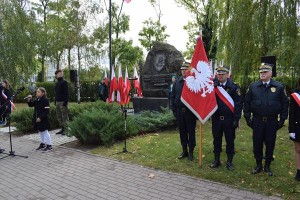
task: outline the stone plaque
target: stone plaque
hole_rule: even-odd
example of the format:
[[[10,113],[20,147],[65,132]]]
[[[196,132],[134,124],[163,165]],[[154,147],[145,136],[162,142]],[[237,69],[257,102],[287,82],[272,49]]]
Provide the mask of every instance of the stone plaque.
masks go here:
[[[146,61],[144,65],[141,69],[141,82],[143,94],[144,97],[168,97],[168,87],[171,82],[172,75],[179,75],[180,71],[181,64],[183,63],[184,59],[182,55],[174,46],[164,43],[159,42],[155,42],[152,49],[149,52],[147,56]]]

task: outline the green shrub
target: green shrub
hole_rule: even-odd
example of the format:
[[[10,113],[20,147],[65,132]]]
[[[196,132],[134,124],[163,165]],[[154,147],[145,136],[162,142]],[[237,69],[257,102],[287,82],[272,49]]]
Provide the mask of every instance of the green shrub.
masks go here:
[[[90,106],[84,106],[85,110],[77,115],[69,124],[69,134],[74,136],[82,142],[85,143],[94,144],[111,145],[114,141],[124,139],[125,133],[125,127],[124,118],[122,115],[122,113],[117,106],[113,106],[112,104],[108,104],[103,102],[97,102]],[[137,135],[138,131],[134,124],[134,120],[128,117],[126,121],[127,130],[126,132],[127,136],[132,136]],[[81,110],[82,108],[78,110],[77,111]]]
[[[68,134],[74,136],[79,140],[84,143],[92,144],[109,145],[113,144],[116,141],[125,139],[125,121],[124,114],[120,109],[120,107],[113,104],[109,104],[101,101],[91,102],[79,104],[74,104],[76,103],[69,104],[69,116],[70,120],[68,124]],[[169,128],[174,126],[174,118],[170,110],[162,108],[162,112],[154,112],[146,111],[136,115],[128,115],[126,121],[126,134],[128,138],[142,133],[147,133]],[[33,108],[25,108],[23,109],[12,113],[12,123],[17,129],[23,133],[33,132],[34,131],[32,123]],[[51,129],[54,129],[59,127],[56,117],[55,105],[51,103],[49,116]]]

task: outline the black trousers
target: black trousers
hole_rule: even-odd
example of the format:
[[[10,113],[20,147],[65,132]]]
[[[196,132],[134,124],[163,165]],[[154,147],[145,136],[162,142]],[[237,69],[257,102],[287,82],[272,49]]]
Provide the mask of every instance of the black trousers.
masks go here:
[[[218,116],[214,116],[213,118],[212,116],[212,129],[214,149],[213,152],[216,154],[220,154],[222,151],[222,140],[223,134],[224,132],[226,143],[226,153],[229,154],[234,155],[235,153],[234,143],[235,137],[235,130],[233,127],[233,117],[225,117],[227,116],[222,117]]]
[[[263,146],[265,143],[265,161],[270,163],[273,159],[273,155],[277,133],[277,119],[275,118],[267,119],[263,120],[262,118],[253,117],[253,149],[255,160],[261,162],[263,158]]]
[[[184,146],[188,145],[190,149],[192,149],[193,150],[196,145],[195,136],[196,118],[194,114],[187,108],[177,108],[177,114],[178,120],[179,130],[181,145]]]

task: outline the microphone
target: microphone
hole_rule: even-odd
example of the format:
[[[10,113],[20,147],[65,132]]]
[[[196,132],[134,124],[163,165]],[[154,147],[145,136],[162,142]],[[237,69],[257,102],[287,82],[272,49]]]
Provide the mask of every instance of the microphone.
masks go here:
[[[28,96],[24,97],[24,100],[30,98],[30,97],[28,97]],[[32,97],[31,97],[32,98]]]

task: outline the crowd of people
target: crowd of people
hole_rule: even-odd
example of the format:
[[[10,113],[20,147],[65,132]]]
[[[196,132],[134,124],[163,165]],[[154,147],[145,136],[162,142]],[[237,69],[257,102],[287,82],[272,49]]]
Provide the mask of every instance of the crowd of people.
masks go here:
[[[212,125],[213,145],[214,160],[210,166],[212,168],[217,168],[221,166],[220,155],[222,151],[222,139],[224,134],[226,145],[226,152],[227,156],[226,167],[230,171],[234,170],[233,160],[235,153],[235,131],[239,126],[239,122],[243,112],[247,125],[252,129],[253,151],[256,164],[251,174],[256,174],[264,171],[271,177],[273,173],[270,167],[271,163],[274,159],[273,154],[275,147],[277,131],[284,126],[284,122],[289,117],[289,125],[288,127],[290,139],[294,142],[296,166],[297,170],[295,179],[300,181],[300,88],[296,88],[288,98],[285,90],[283,84],[272,79],[272,65],[267,63],[262,63],[259,67],[259,80],[249,85],[243,102],[242,94],[239,85],[229,78],[229,68],[225,66],[219,66],[217,69],[217,76],[213,79],[218,108],[211,118]],[[169,94],[168,93],[169,104],[177,121],[182,149],[178,159],[187,158],[192,162],[194,158],[193,152],[196,145],[195,136],[195,130],[197,117],[193,113],[181,100],[181,95],[190,63],[184,62],[180,69],[181,71],[181,76],[177,78],[172,75],[172,82],[168,88]],[[29,108],[34,106],[33,125],[40,135],[40,144],[36,149],[45,152],[52,150],[51,137],[49,133],[50,126],[49,117],[50,103],[45,88],[40,87],[36,90],[35,99],[31,94],[26,97]],[[63,70],[58,69],[55,73],[57,81],[55,85],[55,102],[57,119],[61,130],[55,134],[65,135],[67,131],[69,94],[68,87],[68,83],[64,78]],[[3,80],[0,89],[1,94],[0,99],[0,124],[5,124],[5,120],[11,111],[11,94],[10,85],[7,80]],[[102,101],[106,102],[108,94],[108,89],[104,78],[99,85],[99,97]],[[5,150],[0,148],[0,154]]]
[[[239,125],[239,121],[242,115],[242,110],[248,126],[252,129],[253,151],[256,164],[251,174],[256,174],[264,171],[268,176],[272,176],[273,173],[270,167],[271,163],[274,159],[273,155],[278,130],[283,127],[285,120],[289,117],[289,128],[290,139],[294,142],[295,146],[296,174],[295,179],[300,181],[300,89],[296,89],[290,96],[290,107],[289,104],[289,99],[284,88],[283,84],[272,79],[272,65],[267,63],[261,63],[258,69],[260,79],[254,83],[250,84],[245,95],[244,102],[239,85],[229,78],[229,68],[225,66],[219,66],[217,69],[217,75],[214,79],[214,87],[218,108],[211,118],[212,125],[213,145],[214,160],[210,166],[212,168],[217,168],[221,166],[220,155],[222,151],[222,138],[224,134],[226,145],[226,152],[227,156],[226,167],[229,170],[234,170],[233,159],[235,152],[235,132]],[[193,152],[196,144],[195,137],[195,131],[196,117],[193,113],[181,100],[181,94],[190,64],[185,61],[181,68],[181,75],[173,84],[171,99],[171,109],[178,122],[180,139],[182,151],[177,159],[181,159],[187,157],[191,162],[193,159]]]

